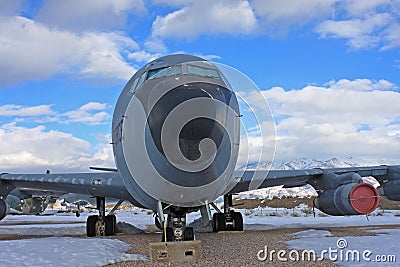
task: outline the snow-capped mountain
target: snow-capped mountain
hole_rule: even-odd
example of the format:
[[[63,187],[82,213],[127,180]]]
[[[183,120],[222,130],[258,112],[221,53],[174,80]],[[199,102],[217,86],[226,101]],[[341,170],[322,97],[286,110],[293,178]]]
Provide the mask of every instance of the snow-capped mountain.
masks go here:
[[[286,162],[277,162],[271,163],[269,162],[261,164],[257,167],[257,164],[248,164],[246,170],[257,169],[268,169],[270,165],[272,170],[292,170],[301,169],[324,168],[334,168],[353,167],[371,165],[379,165],[379,163],[373,162],[357,162],[351,158],[344,160],[334,158],[327,160],[321,160],[301,158]],[[262,199],[266,198],[270,199],[276,197],[280,198],[285,196],[300,197],[310,197],[318,195],[311,185],[306,185],[302,187],[292,188],[282,188],[282,186],[260,189],[242,193],[239,194],[239,198],[243,199],[254,198],[258,198]],[[377,187],[379,184],[373,177],[364,177],[363,180]]]
[[[320,160],[303,158],[299,158],[289,162],[276,163],[272,164],[273,168],[273,169],[290,170],[300,169],[321,168],[331,168],[352,167],[359,166],[361,165],[357,163],[349,160],[340,160],[336,158],[329,159],[324,161]]]

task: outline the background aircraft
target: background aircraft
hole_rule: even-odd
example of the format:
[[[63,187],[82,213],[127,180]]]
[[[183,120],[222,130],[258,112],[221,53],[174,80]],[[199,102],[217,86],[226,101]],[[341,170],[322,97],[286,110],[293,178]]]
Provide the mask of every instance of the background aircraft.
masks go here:
[[[105,198],[120,199],[115,208],[126,199],[136,206],[153,210],[156,215],[156,225],[162,229],[168,241],[193,240],[194,236],[193,228],[186,226],[186,213],[200,210],[204,225],[212,222],[214,231],[243,229],[243,222],[241,214],[232,210],[232,195],[239,192],[280,185],[294,187],[310,184],[317,190],[318,196],[315,200],[315,206],[327,214],[336,215],[369,214],[379,205],[379,193],[373,186],[362,181],[362,176],[374,176],[380,184],[381,194],[393,200],[400,200],[400,166],[383,166],[283,171],[269,170],[238,170],[239,144],[243,142],[240,131],[241,115],[239,102],[233,86],[235,77],[228,79],[229,71],[201,58],[189,55],[170,55],[153,60],[135,73],[122,91],[115,108],[112,126],[112,145],[117,168],[92,168],[104,172],[57,174],[0,174],[0,219],[5,218],[9,209],[5,199],[13,189],[61,193],[76,193],[95,197],[99,214],[90,216],[87,221],[87,236],[112,235],[115,230],[116,219],[114,215],[105,213]],[[212,202],[224,195],[224,210],[220,212]],[[214,206],[219,211],[211,216],[210,206]]]

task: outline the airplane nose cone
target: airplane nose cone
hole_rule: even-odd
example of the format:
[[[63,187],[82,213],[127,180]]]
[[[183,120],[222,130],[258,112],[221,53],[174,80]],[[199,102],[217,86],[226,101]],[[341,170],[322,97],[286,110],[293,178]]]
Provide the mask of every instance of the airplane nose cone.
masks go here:
[[[193,81],[193,77],[187,76],[179,79],[151,80],[145,83],[133,96],[120,123],[122,128],[116,128],[115,132],[120,137],[124,163],[118,169],[123,170],[126,165],[127,175],[133,178],[124,180],[133,193],[141,194],[140,190],[144,190],[141,196],[150,196],[154,199],[165,203],[182,206],[198,206],[214,200],[223,193],[231,182],[232,174],[237,162],[239,143],[239,127],[240,123],[238,103],[234,92],[219,83],[203,78],[204,81]]]
[[[213,182],[222,174],[229,164],[232,147],[232,138],[237,134],[233,132],[232,125],[227,125],[227,121],[232,121],[228,118],[236,115],[236,100],[232,101],[235,96],[230,90],[215,84],[200,82],[195,82],[178,86],[164,94],[155,104],[150,111],[147,119],[149,132],[146,136],[146,146],[153,164],[164,178],[177,185],[193,187],[200,186]],[[155,146],[158,151],[153,151]]]
[[[205,153],[211,149],[210,142],[203,143],[207,140],[212,141],[216,149],[220,147],[223,136],[225,132],[223,124],[225,120],[223,120],[225,110],[218,109],[218,103],[229,105],[230,92],[223,92],[223,89],[216,85],[204,83],[197,83],[182,85],[170,91],[166,94],[155,104],[148,117],[148,122],[152,137],[159,151],[165,156],[169,153],[163,148],[170,147],[171,141],[178,140],[179,151],[174,151],[183,155],[185,159],[192,162],[197,161],[201,158],[201,145],[206,146]],[[173,158],[178,159],[178,157],[171,155]],[[162,143],[163,140],[167,142]]]

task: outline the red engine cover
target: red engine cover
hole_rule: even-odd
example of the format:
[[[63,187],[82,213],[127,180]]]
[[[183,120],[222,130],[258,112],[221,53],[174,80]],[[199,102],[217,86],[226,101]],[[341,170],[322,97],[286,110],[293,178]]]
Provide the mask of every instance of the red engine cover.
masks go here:
[[[374,187],[370,184],[364,183],[360,183],[353,187],[353,188],[350,194],[350,201],[353,208],[353,209],[361,214],[368,214],[375,210],[379,204],[380,201],[378,192],[375,187]]]

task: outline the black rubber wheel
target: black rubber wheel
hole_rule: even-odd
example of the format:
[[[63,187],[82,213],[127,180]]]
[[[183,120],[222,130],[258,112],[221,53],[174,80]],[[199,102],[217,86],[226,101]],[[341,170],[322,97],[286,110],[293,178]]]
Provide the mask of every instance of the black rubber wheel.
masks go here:
[[[118,232],[117,224],[117,220],[116,215],[113,215],[114,221],[114,233]]]
[[[98,220],[98,215],[92,215],[87,218],[86,231],[88,237],[92,237],[96,236],[96,231],[95,229],[96,223]]]
[[[184,231],[184,241],[191,241],[195,240],[195,232],[193,228],[194,227],[186,227]]]
[[[115,214],[112,214],[105,217],[109,217],[112,218],[113,224],[113,229],[114,233],[118,232],[117,225],[117,219]]]
[[[7,203],[4,199],[0,199],[0,220],[1,220],[7,215],[9,211],[9,207]]]
[[[243,231],[243,221],[242,214],[239,212],[232,212],[231,215],[234,222],[234,226],[233,230],[238,231]]]
[[[174,240],[174,238],[173,229],[169,227],[167,227],[166,230],[167,242],[175,241]],[[165,235],[163,231],[162,238],[162,242],[165,242]]]
[[[217,222],[217,218],[216,214],[213,214],[213,218],[212,223],[213,232],[218,232]]]
[[[213,216],[213,232],[217,232],[226,230],[225,219],[225,217],[223,213],[214,213]]]
[[[105,227],[105,234],[106,236],[110,236],[114,235],[115,231],[115,222],[116,220],[115,215],[109,215],[104,217]]]

